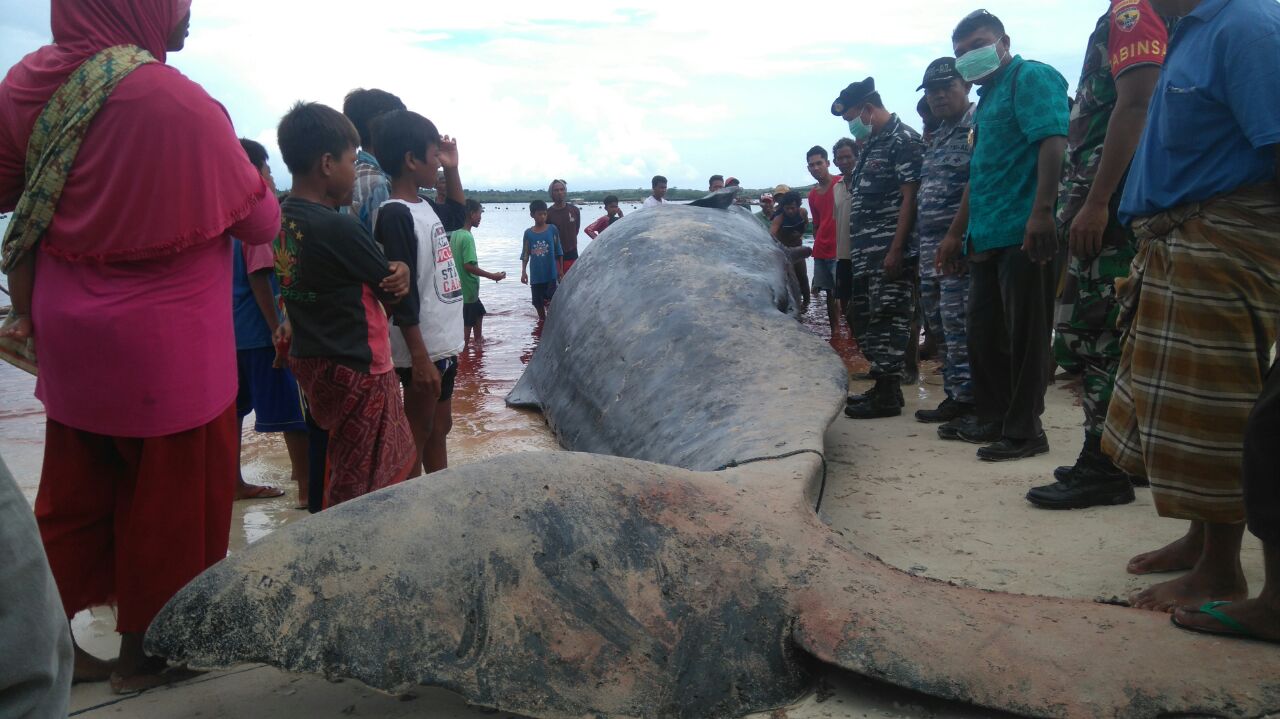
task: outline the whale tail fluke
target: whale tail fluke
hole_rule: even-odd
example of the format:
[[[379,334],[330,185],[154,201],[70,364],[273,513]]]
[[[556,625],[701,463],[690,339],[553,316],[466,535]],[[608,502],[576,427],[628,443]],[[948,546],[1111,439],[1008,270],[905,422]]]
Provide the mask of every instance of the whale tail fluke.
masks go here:
[[[861,562],[833,570],[798,597],[793,637],[799,647],[821,661],[886,682],[935,696],[1032,717],[1149,717],[1179,715],[1256,717],[1280,710],[1280,656],[1273,647],[1236,640],[1209,639],[1171,628],[1167,615],[1075,600],[986,592],[916,577],[878,563]]]

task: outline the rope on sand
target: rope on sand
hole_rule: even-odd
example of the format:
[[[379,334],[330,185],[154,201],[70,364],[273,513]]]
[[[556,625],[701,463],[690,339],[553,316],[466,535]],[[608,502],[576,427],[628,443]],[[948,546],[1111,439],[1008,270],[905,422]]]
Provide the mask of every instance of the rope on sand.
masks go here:
[[[744,465],[759,462],[784,459],[807,453],[812,453],[820,459],[822,468],[822,473],[820,487],[815,507],[815,512],[819,512],[823,500],[827,478],[827,461],[824,454],[814,449],[801,449],[779,455],[765,456],[742,460],[735,460],[715,470],[719,471]]]

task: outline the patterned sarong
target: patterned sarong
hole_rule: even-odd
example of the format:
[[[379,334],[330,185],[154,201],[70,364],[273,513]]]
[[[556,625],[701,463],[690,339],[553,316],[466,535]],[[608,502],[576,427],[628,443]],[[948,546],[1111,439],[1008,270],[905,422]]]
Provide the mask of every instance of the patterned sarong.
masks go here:
[[[1162,516],[1217,523],[1238,523],[1244,521],[1241,475],[1243,438],[1248,416],[1261,391],[1280,323],[1280,187],[1270,184],[1242,189],[1211,201],[1184,206],[1134,223],[1140,247],[1128,279],[1116,282],[1124,337],[1121,362],[1103,439],[1103,450],[1126,472],[1149,477],[1157,511]]]
[[[292,359],[290,365],[306,396],[312,415],[318,424],[329,432],[327,464],[329,472],[324,494],[324,508],[330,507],[405,480],[419,459],[417,451],[399,394],[399,385],[394,371],[372,376],[322,358]]]
[[[27,253],[33,249],[51,222],[66,181],[91,122],[121,80],[140,66],[156,61],[146,50],[132,45],[121,45],[104,49],[83,63],[52,96],[32,128],[25,161],[25,185],[0,246],[0,269],[7,273]],[[32,374],[36,374],[36,360],[33,341],[18,342],[6,339],[0,341],[0,358]],[[8,318],[6,326],[14,319]]]

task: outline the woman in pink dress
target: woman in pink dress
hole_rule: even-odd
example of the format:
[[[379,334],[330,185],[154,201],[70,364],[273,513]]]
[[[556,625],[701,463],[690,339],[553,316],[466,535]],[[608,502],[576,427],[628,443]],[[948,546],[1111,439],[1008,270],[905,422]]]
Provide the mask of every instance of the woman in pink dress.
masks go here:
[[[76,648],[78,680],[110,679],[117,692],[137,691],[166,681],[164,660],[146,658],[141,638],[155,614],[187,581],[226,555],[238,458],[234,337],[230,303],[232,235],[249,244],[267,243],[279,232],[279,205],[261,177],[247,161],[225,110],[196,84],[165,63],[166,53],[182,49],[190,19],[190,0],[52,0],[53,43],[25,57],[0,83],[0,211],[11,211],[46,178],[27,178],[28,145],[67,139],[48,130],[81,108],[94,114],[64,175],[53,215],[35,242],[17,248],[34,269],[30,319],[39,366],[36,393],[48,415],[44,462],[35,510],[45,547],[67,617],[92,606],[115,603],[122,642],[119,660],[104,663]],[[87,88],[67,98],[65,87],[117,71],[104,103]],[[137,65],[125,73],[102,57],[121,48]]]

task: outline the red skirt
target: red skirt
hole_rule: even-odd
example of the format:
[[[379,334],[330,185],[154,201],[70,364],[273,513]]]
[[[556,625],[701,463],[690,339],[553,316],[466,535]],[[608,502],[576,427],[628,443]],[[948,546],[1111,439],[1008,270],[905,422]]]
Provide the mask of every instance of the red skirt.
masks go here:
[[[226,556],[236,482],[239,448],[237,419],[234,404],[213,421],[192,430],[154,438],[120,438],[85,432],[47,419],[44,462],[34,511],[67,617],[90,607],[114,603],[118,606],[117,631],[124,633],[144,632],[164,604],[194,577]]]
[[[398,382],[394,371],[373,376],[321,358],[295,359],[290,360],[291,367],[306,396],[312,416],[320,426],[329,432],[327,459],[328,474],[324,494],[324,508],[330,507],[405,480],[419,460],[418,454],[401,401]]]

